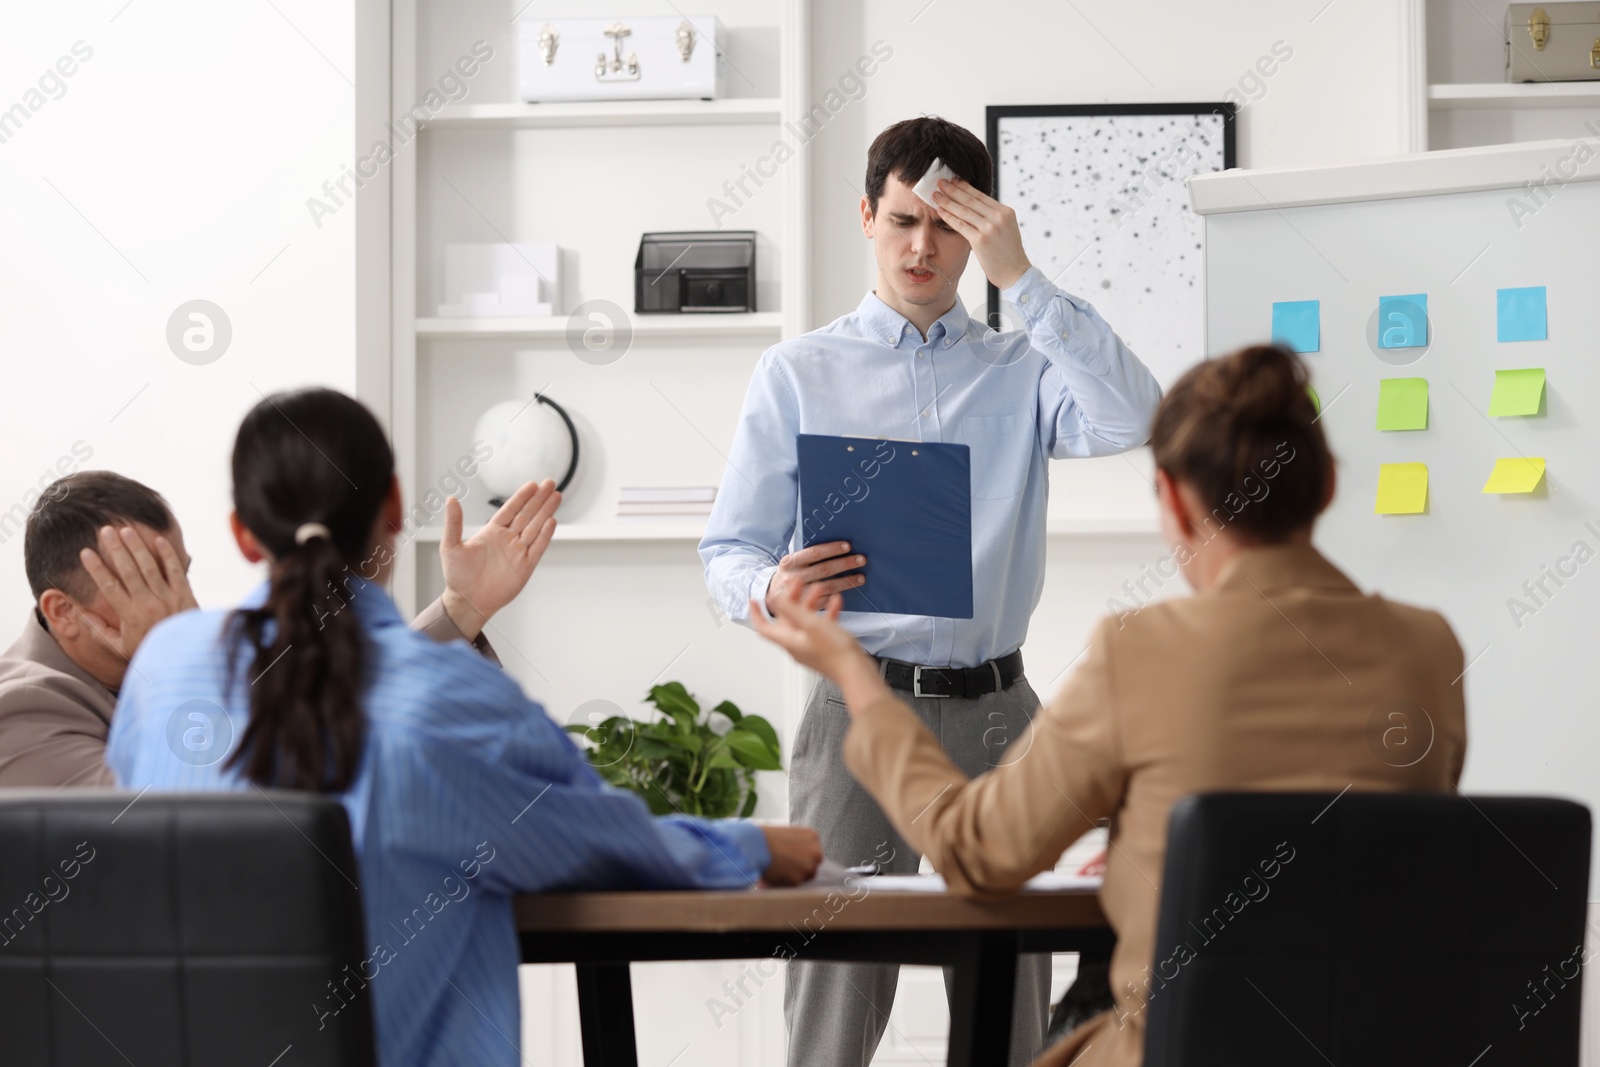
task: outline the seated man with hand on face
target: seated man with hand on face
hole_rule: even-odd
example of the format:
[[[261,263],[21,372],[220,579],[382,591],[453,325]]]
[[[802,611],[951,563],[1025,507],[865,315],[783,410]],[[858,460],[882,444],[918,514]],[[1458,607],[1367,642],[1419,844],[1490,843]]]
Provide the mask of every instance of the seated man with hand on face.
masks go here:
[[[162,496],[140,483],[109,471],[83,471],[55,481],[36,504],[25,526],[24,552],[27,575],[36,602],[21,636],[0,658],[0,787],[114,786],[114,778],[104,759],[110,721],[128,664],[147,632],[166,617],[198,607],[187,580],[189,562],[181,530]],[[415,618],[412,626],[437,641],[467,639],[487,658],[498,661],[481,630],[489,618],[522,590],[549,541],[560,496],[548,481],[523,485],[475,536],[463,543],[461,504],[451,497],[446,506],[446,531],[440,549],[447,592]],[[530,525],[538,532],[529,544],[520,542],[518,534]]]

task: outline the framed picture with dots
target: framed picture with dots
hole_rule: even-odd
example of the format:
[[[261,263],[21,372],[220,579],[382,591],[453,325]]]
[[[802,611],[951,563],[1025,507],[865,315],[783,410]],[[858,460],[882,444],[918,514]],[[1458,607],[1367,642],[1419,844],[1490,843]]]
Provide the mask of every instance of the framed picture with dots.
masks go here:
[[[1204,221],[1190,210],[1186,186],[1188,176],[1236,167],[1236,107],[1221,103],[988,106],[986,142],[995,165],[996,197],[1016,211],[1026,254],[1057,287],[1092,304],[1166,388],[1204,354]],[[1024,320],[988,286],[988,323],[999,329],[1019,328]]]

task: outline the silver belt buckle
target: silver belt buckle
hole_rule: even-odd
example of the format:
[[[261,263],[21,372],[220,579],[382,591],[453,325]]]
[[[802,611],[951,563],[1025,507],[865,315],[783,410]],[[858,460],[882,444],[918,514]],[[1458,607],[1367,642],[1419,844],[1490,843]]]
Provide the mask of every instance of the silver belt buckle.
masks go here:
[[[921,675],[924,668],[922,665],[914,665],[913,670],[913,696],[919,698],[949,698],[951,694],[942,694],[924,693],[921,688]]]

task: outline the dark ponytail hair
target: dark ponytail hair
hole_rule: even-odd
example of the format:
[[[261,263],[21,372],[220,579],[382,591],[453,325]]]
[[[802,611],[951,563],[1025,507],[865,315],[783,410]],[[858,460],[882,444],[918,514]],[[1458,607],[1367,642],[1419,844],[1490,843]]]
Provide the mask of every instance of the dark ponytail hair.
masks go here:
[[[257,784],[320,791],[344,791],[354,778],[365,736],[361,692],[368,656],[365,636],[349,600],[352,564],[359,570],[394,474],[393,453],[377,420],[358,400],[320,387],[267,397],[247,414],[237,434],[232,459],[234,506],[240,520],[272,557],[268,598],[262,607],[238,609],[230,618],[229,679],[236,678],[237,654],[251,647],[249,723],[229,766],[242,765],[244,775]],[[297,541],[297,530],[316,523],[328,531],[307,531]]]
[[[1327,504],[1334,463],[1309,392],[1309,372],[1300,357],[1278,346],[1250,346],[1232,354],[1203,362],[1187,371],[1165,395],[1153,420],[1151,442],[1156,467],[1190,487],[1216,516],[1258,542],[1280,542],[1309,527]]]

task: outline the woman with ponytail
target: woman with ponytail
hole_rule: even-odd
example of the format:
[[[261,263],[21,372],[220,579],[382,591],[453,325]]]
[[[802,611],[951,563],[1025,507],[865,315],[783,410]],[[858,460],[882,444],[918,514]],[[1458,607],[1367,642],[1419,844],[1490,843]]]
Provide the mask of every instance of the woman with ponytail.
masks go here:
[[[1171,551],[1130,578],[1141,594],[1098,623],[1084,652],[1057,651],[1078,664],[1000,767],[968,781],[944,754],[937,740],[880,679],[876,665],[835,621],[839,605],[796,594],[778,605],[773,622],[752,608],[755,629],[840,686],[853,721],[843,746],[846,763],[913,847],[926,854],[954,891],[974,895],[1013,892],[1027,879],[1054,866],[1065,849],[1100,820],[1110,818],[1111,835],[1100,901],[1118,936],[1110,972],[1114,1001],[1047,1050],[1035,1066],[1137,1067],[1142,1057],[1152,968],[1175,966],[1154,944],[1168,815],[1173,802],[1186,795],[1217,791],[1454,790],[1462,768],[1465,746],[1461,648],[1441,615],[1363,593],[1313,546],[1313,525],[1335,494],[1335,468],[1299,357],[1263,345],[1202,363],[1176,382],[1156,411],[1151,435],[1161,527]],[[1374,722],[1385,740],[1398,728],[1420,742],[1412,749],[1390,751],[1372,741]],[[1152,599],[1181,573],[1196,595]]]
[[[637,796],[605,786],[564,732],[500,670],[461,642],[437,643],[405,626],[386,591],[403,514],[391,449],[375,418],[357,401],[327,389],[311,389],[268,397],[244,418],[232,453],[235,539],[246,558],[267,563],[268,579],[234,612],[189,611],[153,628],[135,655],[113,719],[106,760],[124,789],[234,790],[285,788],[337,794],[350,815],[371,957],[351,963],[362,979],[341,981],[341,995],[372,995],[381,1064],[402,1067],[468,1063],[508,1067],[520,1063],[516,935],[511,904],[514,893],[577,888],[724,888],[795,883],[811,876],[822,856],[814,831],[683,817],[653,818]],[[508,534],[534,561],[551,540],[554,518],[517,511]],[[337,1012],[344,1002],[332,996],[314,1011]]]

